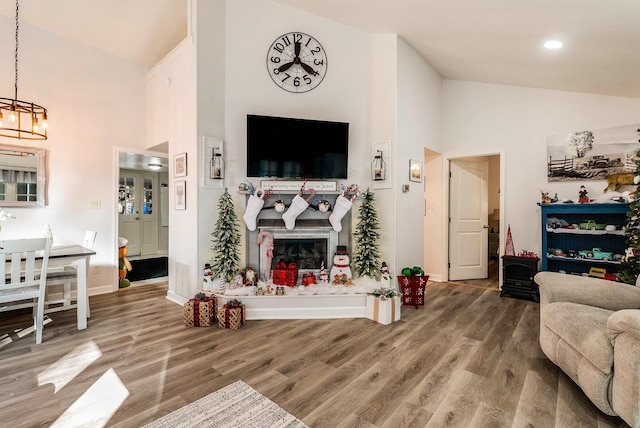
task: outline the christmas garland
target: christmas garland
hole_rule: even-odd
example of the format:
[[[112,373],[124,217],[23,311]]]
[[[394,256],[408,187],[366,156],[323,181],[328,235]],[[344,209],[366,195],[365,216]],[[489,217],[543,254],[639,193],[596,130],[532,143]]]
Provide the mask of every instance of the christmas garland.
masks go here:
[[[367,294],[372,295],[379,298],[383,300],[389,299],[400,295],[402,294],[396,291],[397,290],[381,288],[379,289],[374,290],[371,292]]]

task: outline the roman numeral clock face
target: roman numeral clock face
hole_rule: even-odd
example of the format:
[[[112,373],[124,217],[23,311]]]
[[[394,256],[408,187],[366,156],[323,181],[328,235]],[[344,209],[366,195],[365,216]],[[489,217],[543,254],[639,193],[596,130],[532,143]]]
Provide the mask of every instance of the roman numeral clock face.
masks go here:
[[[325,51],[319,42],[308,34],[297,32],[291,32],[278,37],[272,44],[268,51],[266,64],[269,74],[275,84],[287,91],[295,93],[303,93],[311,90],[318,86],[325,76],[327,69],[327,59]]]

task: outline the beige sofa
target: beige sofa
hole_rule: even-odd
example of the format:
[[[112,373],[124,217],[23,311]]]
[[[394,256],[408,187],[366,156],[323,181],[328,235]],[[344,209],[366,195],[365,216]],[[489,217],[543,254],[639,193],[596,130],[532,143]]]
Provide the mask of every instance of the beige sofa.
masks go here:
[[[546,356],[580,386],[589,399],[606,414],[619,416],[632,427],[640,427],[640,287],[598,279],[551,272],[539,272],[534,278],[540,289],[540,345]]]

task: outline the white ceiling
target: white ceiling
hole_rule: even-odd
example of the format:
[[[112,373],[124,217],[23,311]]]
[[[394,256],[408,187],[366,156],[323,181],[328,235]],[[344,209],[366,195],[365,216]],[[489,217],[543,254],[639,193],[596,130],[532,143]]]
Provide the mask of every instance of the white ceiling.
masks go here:
[[[369,32],[399,34],[444,78],[640,98],[640,0],[293,0],[273,0]],[[90,45],[128,59],[152,66],[182,40],[187,33],[187,0],[22,0],[20,4],[20,22]],[[542,42],[549,38],[564,40],[565,47],[558,51],[548,51],[542,48]],[[15,2],[4,0],[0,4],[0,14],[13,17],[15,13]]]

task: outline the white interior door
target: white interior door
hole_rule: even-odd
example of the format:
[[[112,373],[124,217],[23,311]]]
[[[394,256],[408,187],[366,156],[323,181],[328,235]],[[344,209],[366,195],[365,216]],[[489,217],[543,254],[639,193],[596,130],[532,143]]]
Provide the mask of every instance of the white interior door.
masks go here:
[[[127,239],[127,254],[130,256],[136,256],[141,254],[141,215],[143,195],[142,190],[142,176],[138,173],[121,170],[119,180],[118,208],[119,228],[119,236]]]
[[[128,243],[127,247],[129,256],[147,255],[156,254],[158,250],[158,216],[160,192],[158,188],[157,174],[121,170],[119,181],[120,185],[119,192],[119,235],[127,239]]]
[[[488,160],[453,160],[450,164],[450,196],[449,200],[450,218],[449,241],[449,280],[483,279],[488,277]]]
[[[141,221],[141,255],[147,255],[156,254],[158,250],[158,216],[160,196],[160,192],[158,188],[158,184],[157,174],[148,173],[144,174],[142,175],[143,191],[143,203]]]

